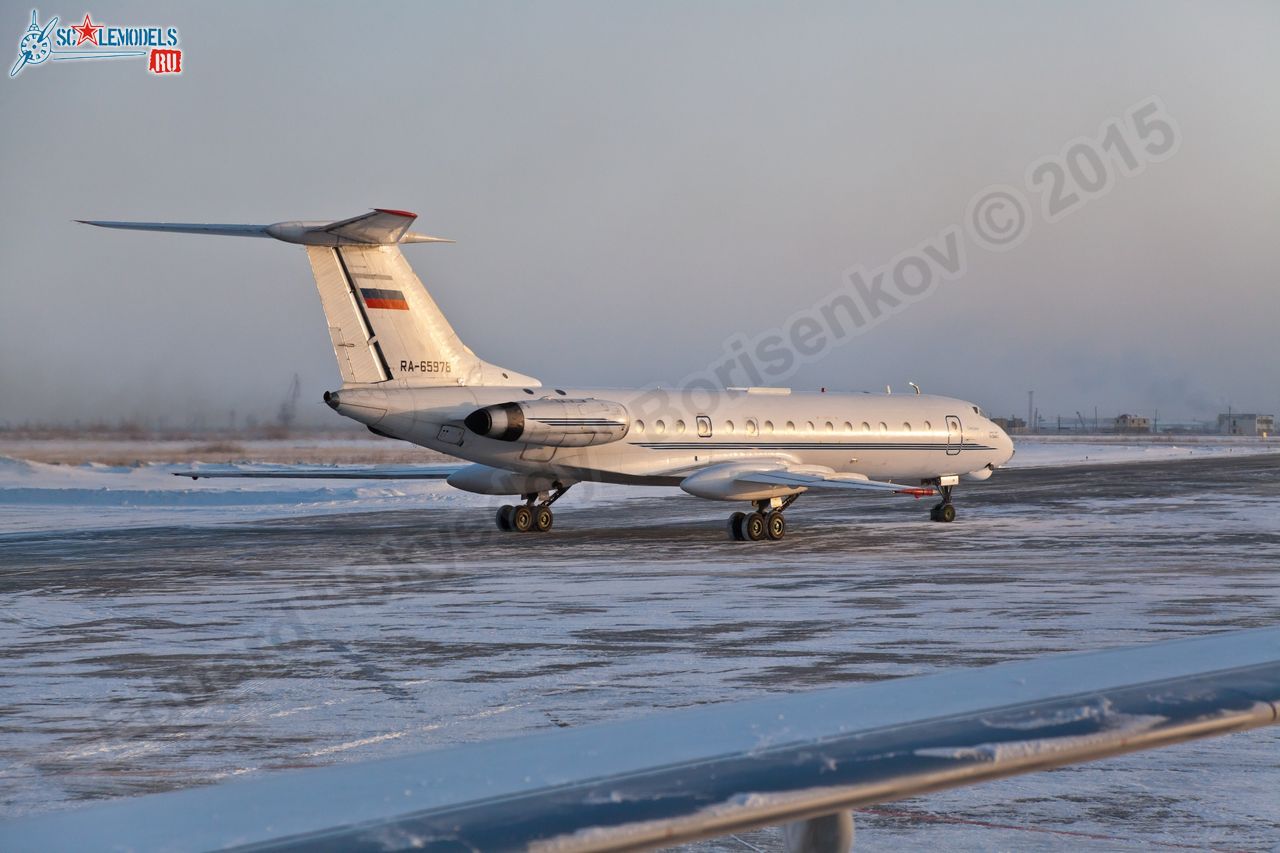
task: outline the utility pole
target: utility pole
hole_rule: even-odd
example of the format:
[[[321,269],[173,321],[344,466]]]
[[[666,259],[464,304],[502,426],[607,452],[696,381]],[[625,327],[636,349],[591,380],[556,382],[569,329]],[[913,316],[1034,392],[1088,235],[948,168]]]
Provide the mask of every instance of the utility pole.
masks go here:
[[[1033,412],[1034,390],[1029,390],[1028,395],[1027,432],[1033,432]]]

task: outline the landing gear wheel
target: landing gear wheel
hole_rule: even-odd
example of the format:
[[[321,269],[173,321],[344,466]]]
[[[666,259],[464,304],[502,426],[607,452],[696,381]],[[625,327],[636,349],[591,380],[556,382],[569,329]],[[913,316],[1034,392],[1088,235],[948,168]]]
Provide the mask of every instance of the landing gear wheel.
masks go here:
[[[731,539],[735,541],[744,541],[746,538],[743,523],[747,513],[740,512],[735,512],[729,517],[728,526],[728,532]]]
[[[947,503],[942,505],[938,508],[936,521],[947,523],[954,522],[956,515],[956,511],[953,504]]]
[[[539,506],[533,509],[532,525],[533,529],[540,533],[549,531],[552,527],[553,523],[553,513],[547,506]]]
[[[496,519],[496,523],[498,528],[503,531],[512,531],[512,514],[514,507],[510,505],[503,505],[497,510]]]
[[[765,538],[767,534],[765,517],[759,512],[753,512],[746,515],[741,527],[746,534],[746,538],[752,541],[759,541]]]
[[[772,511],[765,517],[766,527],[766,532],[769,539],[774,540],[780,540],[785,536],[786,530],[786,521],[781,511]]]
[[[511,515],[511,528],[517,532],[527,532],[533,527],[533,511],[527,505],[518,505],[513,508]]]

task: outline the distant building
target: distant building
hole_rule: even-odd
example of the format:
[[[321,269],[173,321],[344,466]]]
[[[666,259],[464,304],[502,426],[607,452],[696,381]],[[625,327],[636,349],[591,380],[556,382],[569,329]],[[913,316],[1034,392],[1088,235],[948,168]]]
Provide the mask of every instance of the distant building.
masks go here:
[[[1114,423],[1114,430],[1118,433],[1150,433],[1152,429],[1151,419],[1145,417],[1128,414],[1123,414],[1115,418]]]
[[[1250,413],[1227,413],[1218,415],[1218,434],[1229,435],[1260,436],[1267,437],[1274,433],[1275,416]]]
[[[1026,428],[1026,420],[1015,416],[1011,416],[1007,418],[1003,417],[994,417],[990,420],[998,426],[1008,432],[1017,431],[1024,431]]]

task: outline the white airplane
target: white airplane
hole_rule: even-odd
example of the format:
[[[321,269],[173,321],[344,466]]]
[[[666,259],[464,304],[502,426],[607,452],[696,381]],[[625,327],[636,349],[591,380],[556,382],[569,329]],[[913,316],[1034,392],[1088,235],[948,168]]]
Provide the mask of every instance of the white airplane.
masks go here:
[[[575,483],[594,481],[631,485],[676,486],[700,498],[751,503],[753,511],[732,513],[728,532],[736,540],[782,539],[787,529],[783,511],[807,490],[847,490],[941,498],[930,512],[933,521],[954,521],[952,494],[960,479],[985,480],[1015,453],[1009,436],[971,403],[941,396],[858,393],[793,394],[786,388],[730,388],[702,395],[706,403],[690,402],[685,392],[545,387],[538,380],[480,359],[461,340],[402,255],[399,244],[453,241],[409,232],[415,213],[379,209],[347,220],[246,225],[89,221],[85,224],[124,229],[273,238],[306,246],[343,382],[340,389],[323,394],[328,406],[383,436],[404,440],[473,463],[453,469],[364,469],[347,476],[384,479],[445,478],[453,487],[485,495],[520,495],[525,502],[500,508],[496,522],[502,530],[547,531],[553,526],[551,505]],[[296,468],[266,471],[193,469],[187,476],[273,476],[333,478],[334,470]]]

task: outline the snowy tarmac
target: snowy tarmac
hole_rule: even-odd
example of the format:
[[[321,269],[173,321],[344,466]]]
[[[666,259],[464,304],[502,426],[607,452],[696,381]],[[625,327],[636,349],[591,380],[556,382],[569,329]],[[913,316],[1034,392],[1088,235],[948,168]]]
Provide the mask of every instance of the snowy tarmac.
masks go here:
[[[94,800],[209,783],[238,775],[394,755],[441,745],[641,715],[651,711],[1280,622],[1280,456],[1205,451],[1130,461],[1110,448],[1104,465],[1079,445],[1018,452],[1019,468],[958,490],[959,519],[952,526],[929,523],[926,500],[805,495],[789,512],[789,537],[781,543],[730,543],[722,530],[730,508],[667,490],[580,489],[558,504],[551,534],[500,534],[492,523],[494,500],[444,491],[439,483],[317,485],[180,481],[163,466],[111,469],[0,461],[0,649],[0,817],[69,808]],[[1280,848],[1280,730],[1263,730],[885,805],[858,813],[858,850],[934,847],[965,850],[1210,848],[1264,850]],[[773,830],[697,845],[701,850],[781,849]]]

